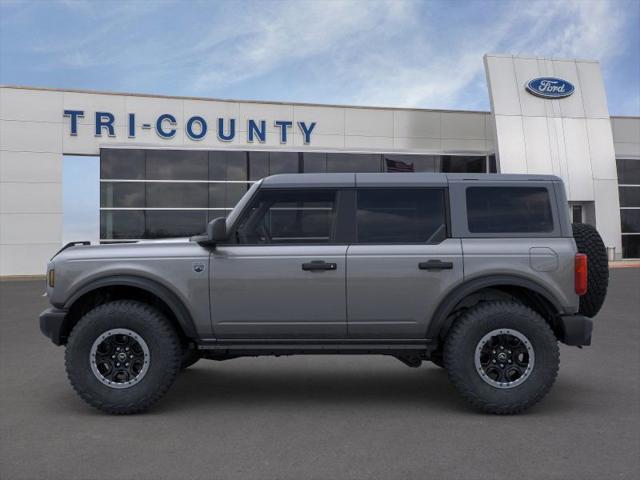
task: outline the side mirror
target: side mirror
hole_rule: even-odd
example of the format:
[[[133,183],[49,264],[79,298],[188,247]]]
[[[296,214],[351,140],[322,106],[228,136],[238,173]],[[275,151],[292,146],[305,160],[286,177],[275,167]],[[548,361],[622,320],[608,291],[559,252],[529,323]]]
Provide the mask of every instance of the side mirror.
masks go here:
[[[222,217],[218,217],[208,223],[207,228],[207,232],[208,240],[213,244],[225,241],[227,237],[226,218]]]

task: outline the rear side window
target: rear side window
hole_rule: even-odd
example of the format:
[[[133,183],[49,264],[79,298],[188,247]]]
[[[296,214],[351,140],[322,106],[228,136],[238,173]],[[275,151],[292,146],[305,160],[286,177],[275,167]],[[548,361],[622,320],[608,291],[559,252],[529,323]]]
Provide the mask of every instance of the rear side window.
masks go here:
[[[552,232],[554,228],[552,212],[548,190],[542,187],[468,187],[466,191],[467,218],[469,231],[473,233],[541,233]]]
[[[383,188],[359,190],[357,194],[357,233],[358,243],[370,244],[375,243],[438,243],[446,238],[446,228],[445,199],[444,189],[402,189]]]

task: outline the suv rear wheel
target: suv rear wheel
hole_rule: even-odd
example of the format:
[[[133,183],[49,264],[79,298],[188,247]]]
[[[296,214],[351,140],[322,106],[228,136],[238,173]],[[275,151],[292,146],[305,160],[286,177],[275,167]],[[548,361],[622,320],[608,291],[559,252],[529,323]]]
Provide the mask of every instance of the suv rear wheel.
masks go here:
[[[142,412],[159,400],[173,383],[180,369],[183,353],[178,336],[170,322],[157,310],[146,304],[135,301],[124,300],[106,303],[95,308],[83,316],[71,332],[66,349],[65,360],[67,374],[73,387],[83,400],[94,407],[111,414],[128,414]]]
[[[444,347],[444,365],[453,384],[471,405],[483,411],[498,414],[511,414],[521,412],[541,400],[549,391],[555,380],[559,365],[559,350],[556,337],[544,319],[534,311],[518,302],[485,302],[468,310],[454,325],[448,335]]]

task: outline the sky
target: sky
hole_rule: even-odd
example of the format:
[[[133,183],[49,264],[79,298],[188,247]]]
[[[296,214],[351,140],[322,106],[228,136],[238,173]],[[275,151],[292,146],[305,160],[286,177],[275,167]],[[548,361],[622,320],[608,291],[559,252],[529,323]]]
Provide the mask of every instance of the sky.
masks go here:
[[[204,1],[31,1],[0,0],[0,83],[6,84],[239,99],[454,109],[490,110],[482,58],[484,53],[531,54],[550,57],[600,59],[604,73],[611,115],[640,115],[640,0],[470,1]]]
[[[319,1],[257,1],[65,0],[0,0],[0,84],[236,99],[444,109],[490,110],[482,56],[486,53],[530,54],[548,57],[600,59],[603,71],[611,115],[640,115],[640,0],[470,1],[405,1],[401,0]],[[64,240],[96,239],[99,202],[97,158],[65,157],[63,172]]]

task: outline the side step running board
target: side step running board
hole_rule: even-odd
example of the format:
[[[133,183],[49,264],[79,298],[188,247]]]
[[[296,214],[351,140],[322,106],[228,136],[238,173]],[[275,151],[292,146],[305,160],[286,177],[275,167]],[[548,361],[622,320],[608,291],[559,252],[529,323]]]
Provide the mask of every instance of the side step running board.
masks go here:
[[[234,355],[283,355],[306,354],[401,354],[406,355],[411,353],[423,356],[437,347],[428,340],[335,340],[299,340],[295,341],[277,340],[263,341],[246,339],[244,340],[230,340],[224,341],[218,340],[201,342],[197,345],[198,349]]]

